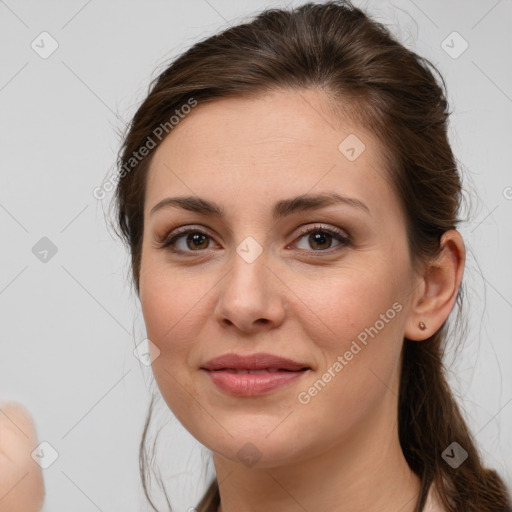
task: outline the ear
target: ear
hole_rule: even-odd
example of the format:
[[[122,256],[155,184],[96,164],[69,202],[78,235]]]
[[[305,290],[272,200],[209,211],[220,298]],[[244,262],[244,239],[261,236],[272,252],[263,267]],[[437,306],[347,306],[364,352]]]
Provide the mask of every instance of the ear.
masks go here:
[[[463,240],[458,230],[450,230],[443,233],[440,243],[440,253],[438,257],[426,264],[423,274],[419,277],[420,281],[412,303],[404,334],[407,339],[420,341],[428,338],[441,328],[454,306],[464,271],[465,259],[465,248]],[[424,323],[426,328],[422,330],[419,326],[420,322]]]

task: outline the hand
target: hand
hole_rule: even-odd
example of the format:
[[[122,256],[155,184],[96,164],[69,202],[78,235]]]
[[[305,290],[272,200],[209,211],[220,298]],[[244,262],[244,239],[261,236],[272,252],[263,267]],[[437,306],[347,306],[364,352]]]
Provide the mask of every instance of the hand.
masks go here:
[[[0,512],[39,512],[43,505],[45,494],[43,476],[40,466],[32,459],[31,453],[38,445],[34,423],[28,411],[22,405],[12,402],[5,402],[0,404]]]

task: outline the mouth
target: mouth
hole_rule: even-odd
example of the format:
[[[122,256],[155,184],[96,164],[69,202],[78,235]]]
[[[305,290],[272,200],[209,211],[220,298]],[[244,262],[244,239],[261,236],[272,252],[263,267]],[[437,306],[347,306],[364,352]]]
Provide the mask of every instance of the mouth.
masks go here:
[[[231,396],[244,397],[253,397],[269,393],[299,380],[312,369],[306,364],[273,354],[263,353],[255,353],[247,355],[228,353],[211,360],[199,368],[207,374],[211,382],[222,392]]]

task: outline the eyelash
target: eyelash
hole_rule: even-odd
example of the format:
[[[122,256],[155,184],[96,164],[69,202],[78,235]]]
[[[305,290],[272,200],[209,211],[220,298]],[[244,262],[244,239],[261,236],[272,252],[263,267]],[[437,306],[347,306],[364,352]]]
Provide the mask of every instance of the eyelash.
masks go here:
[[[202,235],[206,237],[212,238],[208,233],[200,229],[187,227],[182,229],[178,229],[172,232],[167,236],[157,242],[157,247],[161,249],[166,249],[173,253],[182,254],[188,253],[191,254],[204,252],[208,249],[193,251],[184,251],[175,249],[175,246],[178,240],[184,236],[192,233]],[[332,254],[334,252],[353,245],[351,238],[342,235],[342,232],[335,228],[327,228],[321,225],[315,225],[313,227],[303,231],[299,234],[296,240],[299,240],[307,235],[314,233],[325,233],[334,237],[341,244],[333,249],[304,251],[308,252]]]

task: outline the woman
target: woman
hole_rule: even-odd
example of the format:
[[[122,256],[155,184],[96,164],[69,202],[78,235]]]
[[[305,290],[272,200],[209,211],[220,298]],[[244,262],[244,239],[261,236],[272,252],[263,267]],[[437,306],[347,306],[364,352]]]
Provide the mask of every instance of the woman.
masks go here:
[[[510,511],[508,491],[497,473],[484,466],[445,378],[442,359],[448,317],[456,303],[461,306],[465,248],[457,227],[461,182],[447,137],[448,107],[444,92],[431,71],[432,64],[397,43],[386,29],[347,2],[329,2],[295,9],[264,11],[253,22],[236,26],[197,44],[173,62],[158,78],[131,123],[122,147],[115,200],[120,233],[131,251],[132,274],[146,324],[154,376],[165,401],[186,429],[213,453],[216,478],[196,508],[200,512],[327,510],[354,511]],[[145,490],[145,440],[151,409],[140,450]]]

